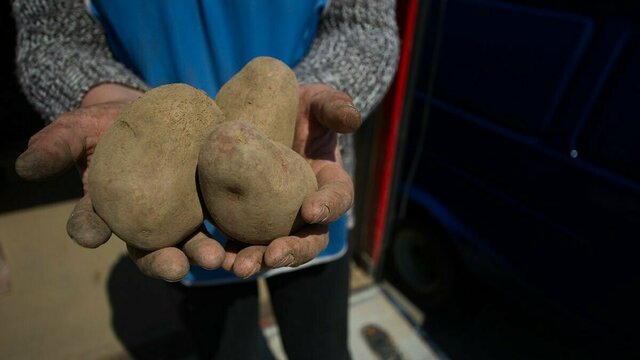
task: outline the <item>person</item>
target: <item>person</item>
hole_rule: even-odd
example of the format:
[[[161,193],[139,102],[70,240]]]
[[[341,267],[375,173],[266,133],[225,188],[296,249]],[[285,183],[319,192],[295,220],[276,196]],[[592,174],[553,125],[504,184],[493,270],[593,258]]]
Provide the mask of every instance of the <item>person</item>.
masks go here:
[[[258,357],[260,335],[257,318],[257,289],[255,281],[235,281],[255,278],[256,274],[266,276],[286,352],[290,358],[348,359],[347,335],[348,267],[345,214],[352,204],[354,190],[350,175],[354,159],[352,139],[352,134],[381,99],[393,78],[398,56],[398,40],[393,0],[277,0],[266,2],[243,0],[234,2],[197,0],[187,2],[130,0],[92,1],[70,0],[14,0],[13,9],[18,31],[17,62],[18,76],[27,98],[50,124],[31,138],[27,150],[16,160],[16,172],[28,179],[47,178],[75,164],[80,168],[85,193],[73,211],[67,224],[68,234],[82,246],[94,248],[109,240],[111,229],[92,211],[91,192],[84,181],[90,168],[91,155],[99,139],[126,106],[151,87],[173,82],[186,82],[214,96],[220,86],[254,56],[265,55],[276,57],[293,67],[300,83],[300,107],[293,148],[309,161],[318,179],[319,191],[305,199],[300,213],[308,225],[296,234],[274,240],[267,246],[247,246],[240,248],[229,242],[224,247],[219,240],[223,237],[210,222],[179,246],[146,252],[128,246],[130,257],[144,274],[167,281],[182,281],[186,295],[185,317],[202,357],[251,359]]]

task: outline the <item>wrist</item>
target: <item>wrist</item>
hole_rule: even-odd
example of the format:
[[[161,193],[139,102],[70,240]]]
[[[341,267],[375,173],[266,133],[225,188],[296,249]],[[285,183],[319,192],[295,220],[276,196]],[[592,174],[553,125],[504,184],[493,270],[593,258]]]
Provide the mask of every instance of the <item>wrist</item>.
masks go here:
[[[144,93],[141,91],[121,84],[113,83],[100,83],[93,87],[86,93],[81,102],[81,107],[89,106],[101,103],[120,101],[133,101]]]

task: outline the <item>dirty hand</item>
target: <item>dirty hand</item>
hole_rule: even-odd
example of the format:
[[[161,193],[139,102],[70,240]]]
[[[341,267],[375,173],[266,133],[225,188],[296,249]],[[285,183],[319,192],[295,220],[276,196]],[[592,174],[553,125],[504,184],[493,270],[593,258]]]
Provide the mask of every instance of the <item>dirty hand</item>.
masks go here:
[[[354,191],[352,180],[343,168],[338,144],[337,133],[354,133],[362,123],[359,111],[354,106],[349,96],[324,84],[300,85],[300,102],[293,149],[308,160],[317,178],[319,190],[305,199],[301,209],[301,215],[308,224],[295,234],[276,239],[268,245],[253,245],[242,247],[234,246],[228,247],[222,267],[241,277],[248,277],[265,268],[275,268],[287,266],[299,266],[315,258],[328,245],[328,224],[337,220],[351,207]]]
[[[131,101],[139,97],[142,93],[127,87],[115,84],[101,84],[91,89],[84,98],[80,108],[63,114],[52,123],[41,130],[30,139],[27,150],[17,159],[15,165],[18,175],[28,180],[42,180],[63,172],[75,164],[78,168],[84,185],[84,194],[69,217],[67,231],[72,239],[82,246],[94,249],[106,242],[111,236],[111,230],[107,225],[93,210],[90,191],[87,187],[87,175],[90,170],[91,157],[99,139]],[[208,238],[203,233],[199,232],[182,244],[181,248],[170,247],[151,252],[145,252],[128,247],[130,255],[142,272],[149,276],[169,281],[178,281],[188,273],[190,261],[205,268],[218,268],[224,257],[224,250],[220,244]]]

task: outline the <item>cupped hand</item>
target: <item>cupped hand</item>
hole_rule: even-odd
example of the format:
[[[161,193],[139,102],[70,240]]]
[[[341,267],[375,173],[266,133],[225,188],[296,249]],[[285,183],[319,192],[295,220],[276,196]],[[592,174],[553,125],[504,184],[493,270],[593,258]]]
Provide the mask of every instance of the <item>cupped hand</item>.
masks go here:
[[[103,84],[95,87],[87,93],[80,108],[64,114],[33,136],[28,143],[28,149],[15,161],[16,173],[27,180],[42,180],[60,173],[75,165],[79,168],[84,188],[84,194],[70,215],[67,225],[67,231],[70,237],[83,247],[94,248],[100,246],[108,240],[112,233],[107,224],[94,212],[91,200],[91,192],[87,185],[87,175],[90,170],[91,158],[99,139],[128,105],[143,93],[117,84]],[[222,246],[199,231],[181,244],[180,248],[170,247],[151,252],[147,252],[128,246],[129,254],[141,271],[149,276],[169,281],[178,281],[186,275],[191,263],[210,269],[218,268],[221,264],[225,254]]]
[[[296,126],[293,149],[307,159],[316,176],[318,183],[318,191],[305,198],[301,208],[301,216],[308,224],[295,234],[276,239],[266,246],[254,245],[244,247],[233,244],[227,247],[227,252],[222,267],[233,272],[240,277],[249,277],[266,268],[275,268],[289,266],[293,267],[301,265],[315,258],[328,244],[328,225],[342,216],[352,205],[354,190],[352,180],[343,168],[338,142],[337,133],[353,133],[361,126],[361,116],[348,95],[323,84],[300,85],[300,96],[299,111]]]

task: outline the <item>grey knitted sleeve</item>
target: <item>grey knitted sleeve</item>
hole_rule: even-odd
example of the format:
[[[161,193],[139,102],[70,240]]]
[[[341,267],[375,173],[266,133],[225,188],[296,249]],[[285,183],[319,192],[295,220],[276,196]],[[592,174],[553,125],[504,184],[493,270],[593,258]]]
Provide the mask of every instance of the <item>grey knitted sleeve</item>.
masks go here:
[[[144,91],[146,86],[137,76],[114,59],[107,45],[103,31],[87,11],[82,0],[14,0],[13,8],[17,29],[17,74],[27,98],[46,119],[51,120],[62,113],[77,107],[85,93],[94,85],[104,82],[121,83]],[[368,115],[384,94],[395,72],[399,43],[395,21],[395,2],[391,0],[331,0],[328,10],[323,17],[315,40],[309,53],[295,69],[301,83],[324,82],[348,93],[364,116]]]
[[[395,73],[399,51],[399,41],[395,16],[395,0],[330,0],[328,8],[321,21],[316,38],[309,53],[294,69],[301,83],[319,82],[329,84],[351,96],[364,118],[369,115],[385,94]]]
[[[13,5],[13,13],[15,18],[17,31],[17,42],[16,57],[18,78],[25,94],[34,107],[48,122],[65,112],[78,107],[84,95],[91,87],[104,82],[124,84],[137,89],[146,90],[146,85],[135,75],[114,59],[106,43],[106,39],[102,30],[87,11],[82,0],[14,0]]]

